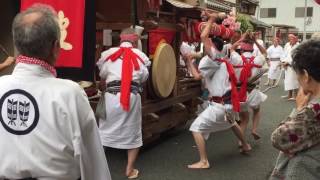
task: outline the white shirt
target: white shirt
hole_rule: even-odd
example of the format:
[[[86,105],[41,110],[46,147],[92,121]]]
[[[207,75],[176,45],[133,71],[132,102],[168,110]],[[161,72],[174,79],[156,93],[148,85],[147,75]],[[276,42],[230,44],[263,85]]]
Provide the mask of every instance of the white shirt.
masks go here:
[[[279,58],[283,57],[284,53],[283,49],[279,44],[276,48],[274,45],[271,45],[267,50],[267,57],[270,58]]]
[[[286,62],[290,64],[292,63],[292,52],[299,44],[298,42],[292,46],[289,41],[288,44],[287,42],[284,48],[284,55],[281,61]]]
[[[234,65],[236,66],[243,65],[242,57],[236,52],[234,50],[231,54],[230,62]],[[259,55],[255,57],[253,61],[254,63],[254,64],[262,66],[263,65],[265,61],[265,57],[263,55]],[[238,81],[241,73],[242,68],[234,68]],[[253,67],[252,70],[252,77],[256,76],[259,72],[259,68]],[[251,58],[253,55],[253,53],[248,52],[244,52],[242,55],[247,58]]]
[[[41,66],[18,63],[15,68],[12,75],[4,76],[0,77],[0,120],[2,124],[0,122],[0,179],[4,178],[15,179],[30,177],[38,178],[40,180],[76,180],[81,177],[82,180],[109,180],[111,179],[104,151],[99,138],[98,130],[94,115],[84,91],[80,87],[79,85],[69,80],[64,80],[56,78]],[[20,133],[25,133],[27,134],[17,135]],[[14,111],[16,105],[17,111]]]
[[[109,60],[107,61],[105,59],[114,53],[120,48],[116,47],[105,51],[101,54],[101,57],[97,63],[98,66],[100,70],[100,74],[99,74],[101,78],[106,78],[106,83],[111,82],[117,80],[121,80],[122,65],[122,61],[123,60],[119,59],[113,62]],[[132,80],[138,83],[141,83],[147,80],[148,76],[148,71],[147,66],[148,66],[152,65],[149,59],[143,52],[138,49],[134,48],[131,50],[135,53],[143,60],[144,64],[142,63],[138,60],[140,66],[140,70],[136,71],[134,69],[133,73]],[[132,43],[126,42],[122,42],[124,43],[121,43],[120,47],[132,47]]]
[[[221,97],[226,93],[231,90],[231,85],[229,80],[229,76],[225,63],[223,63],[216,61],[216,58],[221,58],[225,56],[220,52],[212,48],[211,51],[210,57],[208,56],[204,56],[201,60],[198,67],[201,75],[204,77],[210,96],[216,96]]]

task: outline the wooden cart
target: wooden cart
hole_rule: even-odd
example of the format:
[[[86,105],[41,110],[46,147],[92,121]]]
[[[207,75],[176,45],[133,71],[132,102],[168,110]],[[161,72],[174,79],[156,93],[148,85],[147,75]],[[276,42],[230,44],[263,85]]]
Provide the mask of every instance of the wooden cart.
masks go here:
[[[183,29],[181,26],[177,25],[180,18],[183,17],[200,19],[200,10],[193,8],[188,9],[176,7],[170,3],[164,0],[159,10],[151,10],[147,0],[121,0],[113,1],[97,0],[96,9],[96,14],[97,18],[96,22],[97,36],[97,49],[96,53],[97,59],[103,50],[110,47],[103,46],[102,40],[102,30],[107,29],[112,30],[113,40],[112,46],[118,45],[119,41],[118,35],[121,29],[137,24],[144,27],[144,33],[150,30],[158,27],[162,27],[174,30],[176,34],[172,44],[177,65],[176,70],[176,78],[173,89],[169,96],[165,98],[156,95],[152,81],[152,72],[148,81],[144,86],[144,91],[142,95],[143,130],[143,138],[145,144],[159,138],[165,132],[186,126],[187,121],[195,118],[198,104],[202,103],[199,97],[201,93],[201,82],[187,76],[184,72],[184,67],[179,66],[179,47],[181,43],[181,33]],[[148,39],[143,39],[142,42],[144,52],[148,55]]]

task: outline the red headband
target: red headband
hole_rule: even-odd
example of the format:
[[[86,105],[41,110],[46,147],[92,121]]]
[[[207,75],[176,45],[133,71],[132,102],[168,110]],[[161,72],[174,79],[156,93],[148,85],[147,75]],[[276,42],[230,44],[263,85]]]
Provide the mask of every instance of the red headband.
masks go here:
[[[242,50],[247,51],[253,51],[253,45],[251,44],[242,42],[240,45]]]
[[[120,35],[120,37],[121,41],[127,41],[134,42],[138,40],[139,38],[140,37],[136,34],[124,34]]]

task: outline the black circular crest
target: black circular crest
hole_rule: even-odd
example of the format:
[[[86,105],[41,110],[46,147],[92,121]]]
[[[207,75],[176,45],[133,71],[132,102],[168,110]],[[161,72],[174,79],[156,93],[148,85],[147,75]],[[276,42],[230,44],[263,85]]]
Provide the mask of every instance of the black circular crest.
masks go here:
[[[10,133],[17,135],[25,135],[29,133],[37,126],[39,119],[39,110],[38,105],[34,97],[29,93],[23,90],[19,89],[15,89],[7,92],[1,97],[0,102],[0,120],[3,127]]]

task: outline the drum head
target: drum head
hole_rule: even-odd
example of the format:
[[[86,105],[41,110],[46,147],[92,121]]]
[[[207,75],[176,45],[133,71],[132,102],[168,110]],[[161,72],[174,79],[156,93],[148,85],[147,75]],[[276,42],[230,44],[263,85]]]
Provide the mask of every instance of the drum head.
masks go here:
[[[156,51],[154,55],[152,69],[152,80],[153,88],[157,96],[164,98],[168,97],[171,93],[174,87],[174,86],[176,79],[176,61],[175,54],[173,49],[169,44],[165,43],[162,43],[157,46]]]

